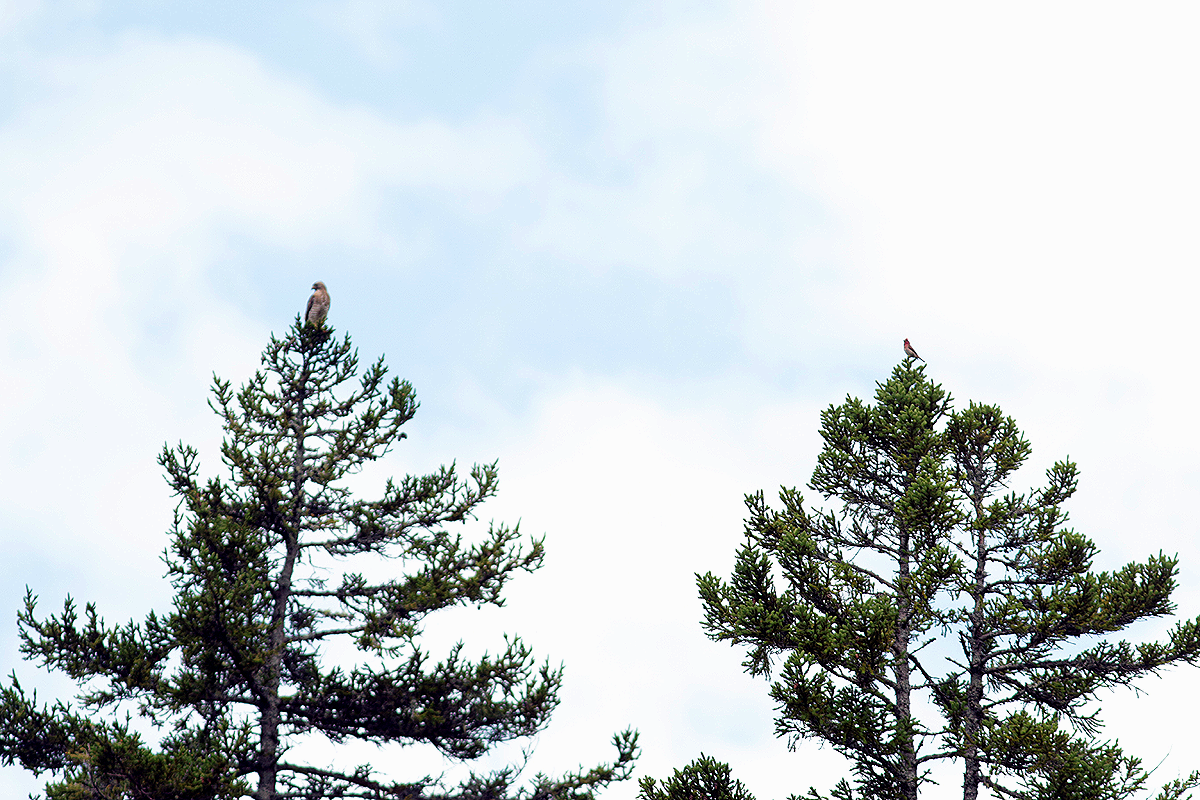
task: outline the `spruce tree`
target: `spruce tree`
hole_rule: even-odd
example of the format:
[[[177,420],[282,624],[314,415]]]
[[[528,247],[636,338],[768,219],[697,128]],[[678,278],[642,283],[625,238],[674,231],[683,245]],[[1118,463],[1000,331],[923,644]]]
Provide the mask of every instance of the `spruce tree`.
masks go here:
[[[516,573],[535,570],[544,559],[541,539],[523,540],[517,528],[495,523],[474,543],[450,526],[473,519],[480,505],[497,491],[497,464],[475,465],[464,478],[453,464],[425,475],[388,480],[379,499],[358,499],[346,487],[347,478],[406,438],[402,429],[418,409],[412,386],[387,375],[382,359],[361,371],[348,335],[339,341],[328,327],[297,322],[286,337],[270,339],[260,369],[240,391],[216,378],[211,404],[227,433],[221,451],[226,477],[201,478],[198,452],[189,446],[165,447],[159,459],[179,503],[164,558],[175,593],[173,610],[123,625],[108,626],[89,603],[81,620],[70,597],[60,614],[39,618],[32,591],[19,615],[22,653],[47,668],[61,670],[82,685],[77,708],[60,702],[44,706],[13,678],[0,694],[0,761],[59,775],[47,788],[50,798],[305,798],[591,798],[596,789],[631,775],[637,735],[628,730],[613,737],[618,753],[614,762],[553,778],[537,774],[527,786],[517,787],[517,766],[474,775],[452,788],[427,775],[396,782],[368,764],[345,767],[297,762],[288,754],[292,744],[317,733],[332,742],[427,743],[453,759],[474,760],[498,743],[531,736],[544,728],[556,702],[563,671],[538,662],[519,637],[507,638],[501,651],[471,661],[458,644],[437,662],[418,640],[427,615],[454,606],[503,605],[502,589]],[[129,707],[164,732],[157,743],[147,743],[116,712]],[[360,655],[351,663],[331,663],[325,650],[335,641],[352,642]]]
[[[676,769],[671,777],[660,781],[644,776],[639,782],[639,800],[756,800],[740,781],[733,779],[729,765],[702,754],[697,759],[680,770]]]
[[[962,763],[964,800],[976,800],[981,786],[1012,800],[1120,800],[1144,794],[1150,774],[1115,742],[1101,739],[1096,693],[1175,664],[1200,660],[1200,619],[1181,623],[1160,643],[1134,644],[1110,638],[1136,621],[1172,614],[1177,561],[1161,554],[1110,573],[1091,570],[1097,549],[1089,539],[1067,527],[1062,504],[1076,491],[1077,469],[1069,460],[1048,470],[1046,487],[1027,494],[1008,492],[1007,484],[1032,451],[1014,422],[994,407],[973,404],[953,413],[948,396],[909,357],[877,389],[874,406],[851,398],[821,414],[823,446],[810,486],[837,505],[827,511],[808,511],[796,489],[781,489],[781,510],[768,507],[761,492],[747,497],[746,543],[738,551],[731,580],[697,575],[709,638],[748,646],[747,671],[768,677],[779,670],[770,692],[777,705],[776,732],[794,746],[801,739],[820,739],[848,757],[854,780],[841,780],[831,797],[915,800],[933,761]],[[1200,771],[1163,785],[1158,800],[1179,800],[1200,784]],[[929,700],[924,718],[913,712],[918,698]]]
[[[1140,620],[1171,615],[1176,608],[1169,598],[1176,586],[1177,559],[1160,554],[1111,572],[1094,572],[1091,565],[1099,549],[1084,535],[1068,527],[1063,505],[1076,491],[1079,470],[1067,459],[1047,469],[1045,487],[1024,494],[1007,490],[1012,477],[1032,452],[1015,421],[995,406],[973,404],[951,415],[946,430],[957,493],[967,507],[968,521],[954,543],[964,562],[957,624],[963,656],[939,686],[936,698],[949,723],[949,736],[964,761],[964,800],[976,800],[983,785],[1006,797],[1105,800],[1135,796],[1149,779],[1138,758],[1126,755],[1113,743],[1097,741],[1100,723],[1095,705],[1098,693],[1179,662],[1195,663],[1200,656],[1200,620],[1177,623],[1164,643],[1133,644],[1106,638]],[[1176,796],[1197,783],[1200,773],[1194,773],[1162,796]]]
[[[782,510],[771,509],[760,492],[747,497],[746,543],[738,552],[732,580],[724,582],[710,573],[697,578],[709,637],[749,647],[746,670],[769,678],[780,657],[784,661],[770,692],[780,709],[775,731],[794,747],[799,740],[816,736],[851,759],[859,788],[866,797],[916,800],[930,760],[946,754],[927,749],[936,734],[913,713],[914,697],[929,687],[913,670],[911,658],[947,620],[936,599],[949,588],[960,567],[945,539],[960,519],[945,463],[945,440],[936,427],[949,410],[950,397],[908,360],[877,390],[875,406],[851,398],[822,412],[820,433],[825,443],[810,485],[827,499],[836,498],[841,506],[824,512],[806,510],[798,490],[781,490]],[[785,586],[777,589],[776,572]]]

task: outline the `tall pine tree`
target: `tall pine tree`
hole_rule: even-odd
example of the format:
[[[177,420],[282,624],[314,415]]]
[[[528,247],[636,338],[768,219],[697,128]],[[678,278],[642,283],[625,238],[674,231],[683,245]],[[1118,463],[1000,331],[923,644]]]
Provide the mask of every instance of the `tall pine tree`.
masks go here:
[[[454,788],[426,776],[398,782],[366,764],[347,767],[306,763],[291,758],[291,745],[316,733],[332,742],[427,743],[453,759],[475,760],[495,744],[533,735],[544,728],[556,703],[563,672],[536,660],[519,638],[509,638],[500,652],[471,661],[458,645],[436,663],[418,641],[424,619],[434,611],[460,605],[503,605],[502,590],[514,573],[535,570],[544,559],[541,540],[522,542],[517,528],[494,524],[473,544],[449,526],[472,519],[480,505],[498,490],[496,464],[475,466],[464,479],[452,464],[429,474],[388,481],[379,499],[358,499],[344,480],[397,445],[418,406],[410,384],[387,378],[382,359],[361,372],[348,335],[339,341],[328,327],[297,322],[286,337],[271,338],[258,373],[239,391],[217,378],[211,404],[223,422],[225,478],[201,479],[197,452],[191,447],[164,448],[159,460],[180,503],[165,558],[175,595],[173,611],[120,626],[108,626],[89,603],[82,620],[69,597],[61,614],[39,618],[32,592],[19,616],[23,654],[84,684],[77,709],[60,702],[43,706],[14,679],[0,694],[0,760],[60,776],[47,787],[50,798],[305,798],[591,798],[596,789],[630,776],[637,748],[632,730],[616,735],[617,758],[612,763],[554,778],[540,775],[518,788],[516,766],[470,777]],[[112,715],[125,704],[166,732],[154,747]],[[352,642],[361,656],[352,664],[329,663],[325,648],[338,640]],[[385,578],[365,577],[381,558],[393,567]]]

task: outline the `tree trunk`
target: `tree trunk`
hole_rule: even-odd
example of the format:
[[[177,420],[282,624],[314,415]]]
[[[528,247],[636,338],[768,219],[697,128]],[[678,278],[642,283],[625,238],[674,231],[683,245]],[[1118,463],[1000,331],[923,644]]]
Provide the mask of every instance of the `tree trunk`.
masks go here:
[[[975,601],[970,616],[968,664],[969,676],[966,715],[964,722],[964,771],[963,794],[964,800],[977,800],[981,778],[978,742],[978,737],[982,729],[983,717],[982,701],[983,695],[984,637],[984,592],[987,573],[987,557],[986,534],[982,529],[976,532],[976,562],[972,594]],[[975,501],[976,519],[983,517],[982,501],[978,497]]]
[[[292,577],[299,550],[299,541],[304,503],[305,472],[306,392],[309,375],[309,354],[304,352],[299,385],[294,388],[296,395],[296,410],[292,420],[295,442],[292,469],[293,490],[288,529],[285,533],[285,557],[273,595],[274,602],[270,624],[269,649],[264,667],[263,697],[260,720],[259,784],[254,796],[255,800],[279,800],[277,781],[280,739],[280,694],[282,657],[285,644],[287,607],[290,599]]]
[[[900,557],[898,565],[897,622],[895,641],[897,726],[901,741],[900,784],[903,800],[917,800],[918,794],[917,766],[911,710],[911,668],[909,662],[912,605],[910,597],[910,532],[902,527],[900,533]]]

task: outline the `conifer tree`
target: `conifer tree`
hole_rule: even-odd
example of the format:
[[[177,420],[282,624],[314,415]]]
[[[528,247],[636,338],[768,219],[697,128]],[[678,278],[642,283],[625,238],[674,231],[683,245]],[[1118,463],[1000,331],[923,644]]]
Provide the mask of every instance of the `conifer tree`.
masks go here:
[[[810,487],[838,504],[826,512],[806,510],[796,489],[782,489],[780,511],[767,506],[761,492],[747,497],[746,543],[738,552],[731,580],[697,576],[709,638],[748,646],[747,671],[769,677],[779,669],[770,694],[777,703],[776,732],[794,746],[799,739],[821,739],[848,757],[855,777],[832,790],[834,800],[869,798],[915,800],[932,762],[950,760],[963,765],[964,800],[977,800],[981,786],[1010,800],[1122,800],[1144,794],[1150,774],[1114,742],[1100,739],[1096,693],[1174,664],[1200,660],[1200,619],[1178,624],[1163,643],[1133,644],[1108,638],[1138,620],[1172,614],[1177,561],[1161,554],[1112,572],[1092,572],[1096,546],[1068,527],[1062,505],[1076,490],[1077,468],[1066,460],[1048,470],[1046,487],[1026,495],[1007,492],[1007,483],[1031,453],[1015,422],[994,407],[971,404],[962,412],[951,412],[949,397],[909,357],[878,387],[873,407],[851,398],[821,414],[822,448]],[[1179,800],[1200,784],[1200,771],[1163,785],[1157,800]],[[939,712],[920,717],[913,711],[918,695]]]
[[[866,797],[916,800],[929,760],[946,754],[926,751],[934,733],[913,712],[914,695],[928,687],[913,670],[911,656],[925,645],[927,635],[947,621],[935,598],[950,587],[959,567],[945,539],[960,519],[945,466],[945,441],[936,427],[949,410],[950,397],[908,359],[878,389],[873,407],[853,398],[822,413],[820,433],[825,443],[810,485],[825,497],[840,500],[840,508],[824,512],[808,511],[796,489],[781,490],[782,510],[768,507],[761,492],[747,497],[746,544],[738,551],[733,578],[726,583],[710,573],[697,578],[709,637],[748,646],[747,671],[770,678],[776,659],[784,659],[770,694],[780,707],[775,730],[793,746],[802,738],[819,737],[852,760],[858,786]],[[776,589],[776,569],[786,586]]]
[[[733,779],[730,767],[726,764],[701,753],[701,756],[665,780],[659,781],[647,776],[639,781],[639,800],[756,800],[740,781]]]
[[[955,669],[940,684],[935,696],[949,723],[949,736],[964,761],[964,800],[976,800],[983,785],[1006,797],[1104,800],[1135,796],[1149,779],[1138,758],[1126,755],[1115,744],[1095,741],[1101,727],[1094,704],[1101,689],[1119,686],[1178,662],[1195,663],[1200,656],[1200,620],[1180,622],[1162,643],[1135,644],[1103,638],[1146,618],[1170,616],[1176,608],[1169,598],[1176,586],[1177,559],[1160,554],[1111,572],[1094,572],[1091,565],[1098,549],[1089,538],[1065,526],[1067,515],[1061,506],[1077,490],[1078,470],[1070,460],[1057,462],[1047,471],[1045,488],[1026,493],[1006,491],[1013,474],[1028,458],[1032,449],[1014,421],[994,406],[973,403],[950,416],[946,430],[957,493],[967,507],[968,521],[954,543],[966,566],[961,576],[962,603],[956,617],[963,653]],[[1200,773],[1194,773],[1162,795],[1175,796],[1200,782]]]
[[[79,706],[41,704],[15,680],[0,692],[0,761],[60,776],[46,788],[54,800],[93,798],[343,798],[589,799],[597,788],[629,777],[637,753],[635,732],[613,736],[618,752],[614,762],[554,778],[540,775],[518,788],[516,766],[470,777],[454,788],[422,775],[398,783],[368,764],[346,767],[293,760],[290,747],[316,733],[332,742],[427,743],[454,759],[473,760],[498,743],[531,736],[544,728],[556,703],[563,672],[536,660],[520,638],[507,638],[501,651],[471,661],[458,645],[437,662],[418,642],[424,620],[431,612],[459,605],[503,605],[502,588],[515,573],[535,570],[543,560],[542,540],[522,541],[517,528],[495,523],[473,544],[449,526],[469,520],[498,487],[496,464],[476,465],[462,478],[453,464],[429,474],[388,481],[379,499],[358,499],[344,480],[406,438],[401,429],[418,409],[411,385],[387,376],[382,359],[362,371],[348,335],[339,341],[328,327],[297,322],[286,338],[271,337],[259,371],[239,392],[217,378],[211,402],[227,434],[221,452],[228,476],[202,479],[197,451],[185,445],[164,449],[159,459],[179,504],[164,561],[176,594],[171,612],[124,625],[107,625],[90,603],[82,621],[70,597],[59,614],[39,619],[32,591],[19,617],[23,654],[80,682]],[[166,733],[152,746],[112,713],[130,706]],[[329,663],[325,647],[335,641],[352,641],[361,656],[352,664]]]

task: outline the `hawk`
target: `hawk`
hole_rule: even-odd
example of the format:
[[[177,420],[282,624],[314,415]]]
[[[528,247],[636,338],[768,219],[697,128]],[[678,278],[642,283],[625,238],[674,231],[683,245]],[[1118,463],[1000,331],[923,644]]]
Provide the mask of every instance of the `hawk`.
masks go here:
[[[907,338],[905,338],[903,344],[904,352],[908,358],[921,360],[924,361],[924,359],[920,357],[912,346]],[[328,306],[328,300],[326,295],[326,309]]]
[[[305,319],[307,323],[319,326],[324,322],[330,307],[330,297],[323,282],[318,281],[312,285],[313,293],[308,300],[305,313]]]

